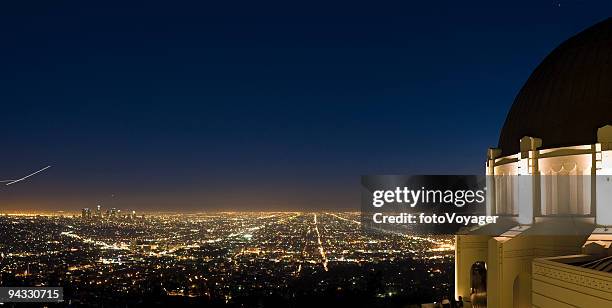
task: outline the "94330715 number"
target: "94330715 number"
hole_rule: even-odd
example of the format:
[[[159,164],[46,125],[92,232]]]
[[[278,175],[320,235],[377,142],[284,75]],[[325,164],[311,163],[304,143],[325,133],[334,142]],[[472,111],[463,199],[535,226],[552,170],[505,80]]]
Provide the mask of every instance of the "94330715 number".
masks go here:
[[[2,287],[0,290],[0,302],[55,302],[63,300],[63,288],[59,287]]]

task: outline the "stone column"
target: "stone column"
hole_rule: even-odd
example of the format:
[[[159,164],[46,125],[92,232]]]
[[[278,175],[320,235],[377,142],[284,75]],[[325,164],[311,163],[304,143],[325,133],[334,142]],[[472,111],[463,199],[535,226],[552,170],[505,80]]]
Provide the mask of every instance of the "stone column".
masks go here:
[[[501,155],[501,149],[489,148],[487,152],[486,173],[486,210],[486,215],[492,216],[496,214],[496,203],[495,180],[495,160]]]
[[[519,214],[519,224],[533,224],[535,216],[539,215],[540,211],[539,204],[540,197],[539,192],[539,168],[538,164],[539,152],[537,149],[542,145],[542,139],[526,136],[520,139],[520,153],[518,165],[518,171],[519,183],[518,188],[519,196],[518,200]]]
[[[595,200],[596,204],[595,209],[596,224],[609,226],[612,225],[612,126],[607,125],[597,130],[598,143],[595,146],[595,169],[596,176],[595,187],[596,193]]]

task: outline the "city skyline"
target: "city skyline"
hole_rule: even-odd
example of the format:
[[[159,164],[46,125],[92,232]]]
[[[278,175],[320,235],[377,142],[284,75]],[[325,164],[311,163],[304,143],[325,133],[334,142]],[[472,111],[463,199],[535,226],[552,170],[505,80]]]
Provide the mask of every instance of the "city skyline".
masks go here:
[[[107,217],[103,219],[76,216],[72,217],[12,216],[0,215],[0,234],[13,234],[0,239],[1,286],[64,286],[64,304],[83,304],[91,306],[189,304],[206,304],[214,306],[306,306],[336,301],[340,305],[360,302],[401,308],[407,303],[431,302],[448,295],[452,288],[451,282],[454,242],[453,235],[414,236],[363,230],[359,227],[359,213],[323,213],[229,213],[155,216]],[[425,282],[418,278],[425,275],[429,276]]]
[[[0,50],[3,68],[0,74],[0,100],[5,102],[0,121],[4,133],[0,178],[15,178],[33,166],[55,166],[26,182],[0,188],[0,209],[8,211],[28,210],[35,211],[77,210],[100,203],[111,207],[158,211],[248,210],[357,209],[359,205],[359,176],[366,174],[484,174],[485,149],[497,144],[499,129],[520,85],[546,53],[566,38],[604,18],[611,7],[606,1],[554,3],[448,3],[444,5],[402,3],[372,6],[364,3],[310,5],[288,4],[188,4],[169,6],[164,2],[151,1],[142,6],[135,4],[45,3],[32,7],[17,3],[2,4],[0,23],[5,47]]]

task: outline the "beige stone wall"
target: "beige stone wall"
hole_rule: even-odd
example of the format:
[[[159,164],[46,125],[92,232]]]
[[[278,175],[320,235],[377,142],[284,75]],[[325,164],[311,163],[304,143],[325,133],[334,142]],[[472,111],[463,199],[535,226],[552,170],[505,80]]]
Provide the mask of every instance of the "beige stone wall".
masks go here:
[[[532,284],[532,306],[537,308],[578,307],[586,307],[590,308],[601,307],[612,307],[612,274],[610,273],[592,270],[556,262],[546,259],[537,259],[533,261],[532,269],[533,273]]]
[[[493,238],[489,242],[488,294],[488,307],[510,308],[517,307],[531,307],[532,281],[532,261],[536,258],[546,256],[553,256],[573,254],[579,253],[584,240],[582,236],[519,236],[512,238]]]

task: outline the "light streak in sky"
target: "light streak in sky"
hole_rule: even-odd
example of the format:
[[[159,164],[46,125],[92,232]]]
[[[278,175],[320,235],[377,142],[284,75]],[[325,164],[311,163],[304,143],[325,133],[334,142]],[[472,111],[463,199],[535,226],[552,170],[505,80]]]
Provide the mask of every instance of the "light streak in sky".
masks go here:
[[[50,165],[23,177],[15,180],[4,180],[0,181],[1,182],[5,183],[8,182],[6,185],[6,186],[14,184],[22,181],[43,171],[51,167]]]

